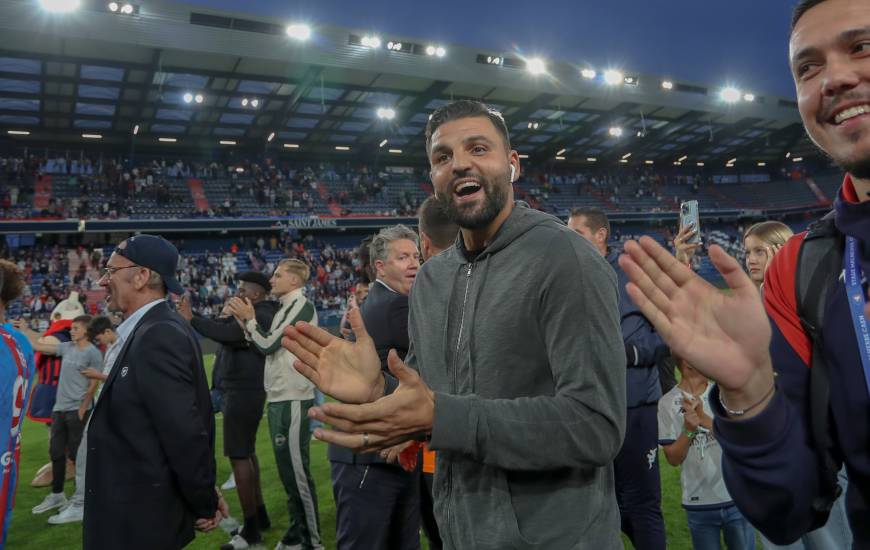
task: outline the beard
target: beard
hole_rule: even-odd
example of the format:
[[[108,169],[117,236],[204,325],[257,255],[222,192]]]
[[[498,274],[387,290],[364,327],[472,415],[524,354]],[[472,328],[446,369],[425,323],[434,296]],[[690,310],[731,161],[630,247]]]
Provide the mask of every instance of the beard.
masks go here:
[[[508,194],[506,186],[481,177],[479,179],[484,195],[482,206],[478,207],[477,203],[460,205],[455,202],[451,184],[451,192],[440,199],[447,217],[461,228],[474,230],[486,227],[495,220],[506,204],[508,199]],[[465,175],[461,177],[469,177]]]

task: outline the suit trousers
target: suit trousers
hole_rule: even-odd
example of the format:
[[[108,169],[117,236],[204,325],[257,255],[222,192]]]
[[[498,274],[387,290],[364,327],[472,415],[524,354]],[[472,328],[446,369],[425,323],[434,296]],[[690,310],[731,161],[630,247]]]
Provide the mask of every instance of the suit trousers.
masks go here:
[[[420,525],[419,472],[405,472],[400,467],[384,464],[348,464],[332,461],[331,466],[337,521],[336,541],[338,550],[420,550]]]

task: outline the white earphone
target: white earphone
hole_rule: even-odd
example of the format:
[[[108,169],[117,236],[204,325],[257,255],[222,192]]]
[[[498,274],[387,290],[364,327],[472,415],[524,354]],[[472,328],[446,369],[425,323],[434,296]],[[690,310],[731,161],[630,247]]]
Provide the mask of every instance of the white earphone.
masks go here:
[[[510,166],[510,181],[512,184],[515,180],[515,167],[512,163]]]

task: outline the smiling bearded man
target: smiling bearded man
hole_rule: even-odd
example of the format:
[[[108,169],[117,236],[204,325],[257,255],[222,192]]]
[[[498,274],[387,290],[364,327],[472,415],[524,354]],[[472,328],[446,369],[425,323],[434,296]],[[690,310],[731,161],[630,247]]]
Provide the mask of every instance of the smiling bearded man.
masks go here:
[[[403,363],[395,352],[388,357],[390,373],[382,374],[377,351],[356,310],[350,316],[357,343],[346,342],[303,323],[287,329],[285,345],[301,360],[294,366],[327,393],[344,402],[312,409],[311,415],[344,431],[316,430],[315,437],[360,451],[380,450],[414,437],[429,437],[431,449],[438,451],[433,488],[435,513],[445,548],[503,549],[508,548],[593,548],[600,550],[621,548],[612,463],[622,443],[625,423],[625,350],[621,341],[615,273],[589,243],[552,216],[513,203],[513,182],[520,172],[518,152],[512,150],[503,116],[476,101],[456,101],[435,111],[427,126],[427,147],[434,190],[462,234],[454,246],[425,262],[410,293],[409,350]]]

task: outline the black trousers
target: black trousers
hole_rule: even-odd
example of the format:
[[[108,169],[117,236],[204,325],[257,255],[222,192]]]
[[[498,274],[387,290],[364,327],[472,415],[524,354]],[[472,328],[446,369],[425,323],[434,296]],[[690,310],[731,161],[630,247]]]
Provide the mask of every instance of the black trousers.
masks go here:
[[[658,459],[658,439],[657,404],[628,408],[625,442],[614,462],[616,492],[621,518],[622,530],[629,538],[637,550],[666,550],[665,528],[661,508],[661,486]]]
[[[381,464],[350,464],[330,462],[337,519],[336,542],[338,550],[420,550],[420,525],[419,472],[407,472],[396,466]]]
[[[52,420],[49,449],[52,466],[52,492],[57,493],[62,492],[66,473],[66,461],[67,457],[74,462],[79,445],[82,439],[83,431],[87,416],[81,421],[78,416],[78,410],[52,412]]]

